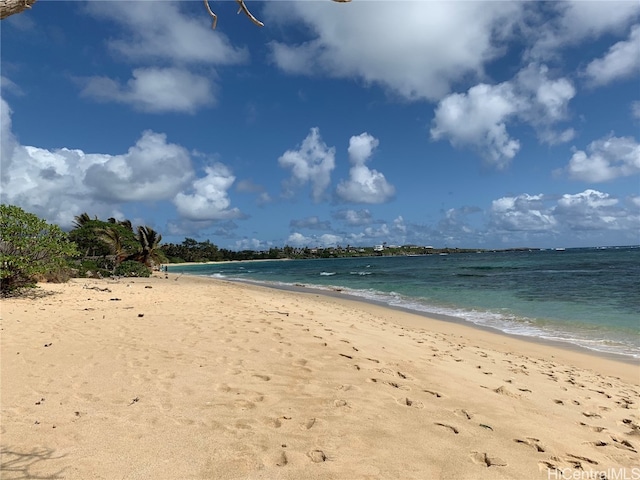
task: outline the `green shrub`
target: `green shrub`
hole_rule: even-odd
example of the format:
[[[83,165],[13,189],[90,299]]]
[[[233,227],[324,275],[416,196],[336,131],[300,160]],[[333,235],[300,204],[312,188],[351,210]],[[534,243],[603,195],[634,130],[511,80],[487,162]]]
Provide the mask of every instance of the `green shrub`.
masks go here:
[[[77,268],[77,272],[75,276],[82,278],[98,278],[107,277],[111,275],[112,262],[105,259],[99,259],[97,260],[82,260]]]
[[[124,261],[118,265],[114,273],[118,276],[131,277],[149,277],[152,273],[150,269],[142,263],[135,261]]]
[[[78,254],[75,245],[68,240],[67,236],[58,226],[49,224],[35,215],[28,213],[16,206],[1,204],[0,209],[0,293],[5,294],[11,293],[23,288],[35,286],[38,277],[53,272],[58,272],[65,266],[67,258]]]

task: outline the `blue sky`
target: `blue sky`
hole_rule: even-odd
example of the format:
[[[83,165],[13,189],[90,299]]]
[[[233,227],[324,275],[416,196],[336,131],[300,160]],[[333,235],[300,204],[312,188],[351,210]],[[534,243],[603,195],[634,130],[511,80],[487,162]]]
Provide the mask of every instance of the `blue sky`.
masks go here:
[[[1,199],[69,229],[78,213],[123,219],[154,227],[171,243],[190,237],[233,249],[305,246],[404,244],[481,248],[623,245],[640,243],[640,5],[637,1],[507,2],[357,1],[341,5],[330,1],[250,2],[248,7],[266,26],[257,28],[228,1],[210,4],[219,17],[215,32],[202,2],[65,2],[41,0],[30,10],[1,21]]]

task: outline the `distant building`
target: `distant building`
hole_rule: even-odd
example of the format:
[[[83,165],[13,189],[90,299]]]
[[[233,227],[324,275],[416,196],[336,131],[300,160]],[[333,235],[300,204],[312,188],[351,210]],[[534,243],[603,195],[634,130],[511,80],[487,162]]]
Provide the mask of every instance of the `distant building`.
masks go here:
[[[384,250],[384,246],[382,245],[375,245],[373,248],[374,251],[376,252],[380,252]]]

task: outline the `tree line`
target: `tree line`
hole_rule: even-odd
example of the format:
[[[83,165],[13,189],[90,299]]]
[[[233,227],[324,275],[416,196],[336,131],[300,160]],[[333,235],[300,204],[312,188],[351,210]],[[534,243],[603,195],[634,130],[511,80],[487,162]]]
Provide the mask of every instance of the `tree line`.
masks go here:
[[[0,212],[0,293],[5,294],[33,285],[39,280],[56,281],[65,281],[72,277],[149,276],[153,269],[167,263],[285,259],[302,259],[323,258],[434,254],[441,253],[463,253],[478,250],[424,247],[415,245],[366,247],[340,246],[322,248],[294,247],[287,245],[282,248],[272,247],[265,251],[245,250],[237,251],[221,248],[207,240],[199,242],[192,238],[187,238],[180,244],[169,243],[162,244],[162,235],[149,226],[133,226],[131,221],[111,218],[104,221],[85,213],[75,216],[72,229],[66,234],[61,228],[15,206],[1,204]]]
[[[103,221],[84,213],[74,217],[73,229],[66,234],[59,226],[50,224],[44,220],[15,206],[2,204],[0,208],[0,292],[4,295],[34,286],[39,280],[58,282],[67,280],[72,277],[102,277],[107,275],[124,276],[150,276],[153,267],[167,261],[160,247],[162,236],[151,227],[139,226],[135,229],[129,220],[119,221],[113,218]]]

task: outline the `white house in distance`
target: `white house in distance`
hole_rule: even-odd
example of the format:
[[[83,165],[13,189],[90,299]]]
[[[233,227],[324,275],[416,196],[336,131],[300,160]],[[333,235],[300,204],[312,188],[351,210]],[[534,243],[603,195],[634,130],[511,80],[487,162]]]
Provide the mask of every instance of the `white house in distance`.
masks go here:
[[[384,246],[382,245],[374,245],[373,249],[375,253],[376,252],[380,252],[384,250]]]

